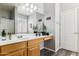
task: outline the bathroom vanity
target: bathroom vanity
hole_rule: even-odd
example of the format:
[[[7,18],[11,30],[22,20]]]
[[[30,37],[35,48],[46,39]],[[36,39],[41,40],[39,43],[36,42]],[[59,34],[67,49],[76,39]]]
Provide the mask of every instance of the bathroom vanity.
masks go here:
[[[37,36],[23,38],[19,39],[15,39],[2,41],[0,43],[0,56],[40,56],[40,43],[44,41],[51,40],[49,39],[54,39],[54,36],[52,35],[49,35],[45,36],[39,36],[35,37]]]

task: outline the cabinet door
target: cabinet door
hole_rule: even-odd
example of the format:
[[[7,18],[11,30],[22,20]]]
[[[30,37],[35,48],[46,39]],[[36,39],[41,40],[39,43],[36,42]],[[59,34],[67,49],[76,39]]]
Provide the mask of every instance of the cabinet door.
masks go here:
[[[33,48],[28,48],[28,56],[40,56],[40,46],[38,45],[36,46],[31,47]]]
[[[25,56],[25,49],[24,50],[20,50],[6,55],[7,56]]]

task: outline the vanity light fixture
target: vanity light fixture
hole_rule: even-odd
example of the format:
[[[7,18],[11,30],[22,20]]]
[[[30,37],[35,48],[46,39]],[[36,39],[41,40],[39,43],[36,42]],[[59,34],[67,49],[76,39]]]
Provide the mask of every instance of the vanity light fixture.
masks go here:
[[[36,5],[28,3],[24,4],[26,5],[25,8],[26,6],[26,11],[31,12],[31,13],[37,10],[38,9]]]
[[[29,3],[25,3],[27,4],[23,4],[19,5],[18,10],[23,11],[21,12],[26,11],[28,13],[32,13],[37,11],[38,9],[38,8],[35,4]]]

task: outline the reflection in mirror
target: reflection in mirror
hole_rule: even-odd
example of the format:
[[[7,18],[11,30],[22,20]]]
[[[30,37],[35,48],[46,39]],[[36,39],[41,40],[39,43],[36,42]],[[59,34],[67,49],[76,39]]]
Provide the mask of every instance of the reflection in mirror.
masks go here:
[[[15,33],[15,31],[14,28],[15,30],[14,26],[15,22],[14,24],[15,21],[14,16],[14,7],[10,7],[5,5],[0,5],[0,35],[1,35],[3,30],[5,30],[6,34],[6,35],[10,33],[13,34]],[[8,9],[8,7],[9,7],[9,8]]]
[[[3,29],[5,29],[5,31],[8,35],[8,33],[14,33],[12,34],[16,33],[14,34],[21,33],[26,33],[27,35],[27,33],[42,32],[43,34],[48,33],[54,32],[53,31],[53,27],[49,27],[52,25],[53,25],[53,20],[52,20],[50,15],[46,15],[42,12],[44,11],[39,11],[42,9],[39,9],[40,5],[41,5],[43,4],[39,4],[39,8],[37,4],[30,4],[32,9],[33,8],[36,10],[33,10],[32,14],[29,9],[29,13],[27,9],[29,8],[27,8],[28,4],[20,3],[22,4],[18,3],[17,2],[16,7],[14,3],[14,6],[12,6],[7,3],[8,4],[0,4],[0,35]],[[43,7],[42,5],[41,7]]]
[[[54,32],[53,31],[53,27],[51,27],[51,25],[54,26],[53,23],[54,25],[53,20],[51,17],[52,16],[46,16],[43,14],[39,13],[35,13],[31,15],[30,15],[28,20],[29,28],[28,26],[29,30],[29,33],[40,32],[44,35],[48,34],[47,35],[50,33]],[[30,27],[30,24],[32,24],[32,27]]]
[[[42,35],[50,34],[47,32],[47,28],[45,22],[44,15],[40,13],[36,13],[30,16],[29,17],[29,23],[28,21],[29,25],[32,24],[32,27],[28,27],[29,29],[29,33],[42,33]]]
[[[42,26],[42,22],[44,22],[42,20],[44,15],[43,15],[39,13],[35,13],[31,15],[30,14],[28,21],[29,27],[28,25],[29,33],[39,32],[43,31],[41,30]],[[32,27],[30,27],[30,24],[32,24]],[[41,19],[41,20],[40,21],[40,19]]]

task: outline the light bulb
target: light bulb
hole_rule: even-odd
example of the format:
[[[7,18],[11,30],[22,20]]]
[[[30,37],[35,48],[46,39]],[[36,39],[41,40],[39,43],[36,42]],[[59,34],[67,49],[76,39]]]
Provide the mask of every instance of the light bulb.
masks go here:
[[[30,11],[31,12],[33,12],[32,8]]]
[[[31,4],[30,7],[33,8],[33,4]]]
[[[24,4],[27,6],[29,6],[29,3]]]
[[[37,8],[37,6],[35,6],[34,9],[35,11]]]
[[[22,9],[25,9],[25,6],[22,6]]]
[[[25,9],[28,11],[31,9],[27,8]]]

